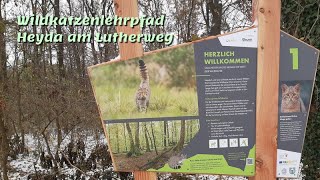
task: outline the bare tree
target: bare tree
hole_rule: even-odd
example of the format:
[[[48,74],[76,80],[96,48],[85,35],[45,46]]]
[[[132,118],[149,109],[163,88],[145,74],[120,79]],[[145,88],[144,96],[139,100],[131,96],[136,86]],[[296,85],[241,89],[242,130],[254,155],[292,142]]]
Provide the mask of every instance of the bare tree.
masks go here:
[[[146,144],[146,152],[151,152],[150,145],[148,137],[148,133],[149,135],[148,130],[146,125],[146,121],[144,124],[143,122],[144,128],[144,132]]]
[[[64,78],[66,73],[65,71],[64,62],[64,58],[63,54],[64,48],[62,43],[59,43],[57,46],[57,55],[59,71],[60,78]],[[54,13],[55,17],[60,17],[60,0],[54,0],[54,4],[52,4],[54,8]],[[58,34],[62,34],[62,29],[61,25],[57,25],[56,28],[57,35]]]
[[[177,144],[174,149],[174,151],[180,152],[182,149],[184,145],[185,139],[186,123],[186,121],[185,120],[181,120],[180,136],[179,140]]]
[[[4,180],[8,180],[8,167],[7,167],[9,151],[9,145],[8,130],[5,111],[6,104],[7,86],[7,65],[6,46],[5,35],[6,27],[2,14],[2,9],[1,4],[2,6],[2,0],[0,0],[0,47],[1,45],[0,54],[0,141],[1,145],[0,149],[1,159],[2,177]]]

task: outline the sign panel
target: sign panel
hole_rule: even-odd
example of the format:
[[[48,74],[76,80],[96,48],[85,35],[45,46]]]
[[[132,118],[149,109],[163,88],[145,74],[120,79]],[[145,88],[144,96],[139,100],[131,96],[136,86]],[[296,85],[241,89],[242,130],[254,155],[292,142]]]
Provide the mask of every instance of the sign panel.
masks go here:
[[[279,91],[279,111],[278,134],[277,166],[277,177],[297,177],[300,165],[301,155],[309,111],[317,67],[319,54],[318,50],[283,32],[281,32],[280,47],[280,58]]]
[[[219,37],[212,37],[199,41],[149,53],[142,57],[124,61],[113,62],[89,67],[89,73],[96,100],[99,107],[101,117],[105,125],[105,129],[115,169],[119,171],[127,171],[142,170],[160,172],[196,173],[253,176],[255,171],[255,135],[257,52],[257,28],[253,28]]]

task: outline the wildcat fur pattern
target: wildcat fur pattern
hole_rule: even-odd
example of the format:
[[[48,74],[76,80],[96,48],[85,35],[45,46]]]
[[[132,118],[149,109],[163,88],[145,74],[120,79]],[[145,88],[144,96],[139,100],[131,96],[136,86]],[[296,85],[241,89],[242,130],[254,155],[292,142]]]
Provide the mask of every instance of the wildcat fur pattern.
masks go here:
[[[300,84],[297,84],[293,86],[289,86],[285,84],[282,84],[281,88],[282,92],[281,108],[281,112],[283,113],[302,112],[306,112],[306,109],[304,104],[300,96],[301,89]]]
[[[183,161],[187,158],[186,155],[181,154],[179,155],[178,155],[170,157],[169,161],[168,159],[168,164],[170,168],[175,169],[180,169],[183,164]]]
[[[151,92],[150,93],[149,78],[148,71],[146,66],[143,60],[139,60],[139,65],[141,82],[138,90],[137,90],[135,98],[136,104],[137,107],[139,112],[146,112],[149,105],[150,96]]]

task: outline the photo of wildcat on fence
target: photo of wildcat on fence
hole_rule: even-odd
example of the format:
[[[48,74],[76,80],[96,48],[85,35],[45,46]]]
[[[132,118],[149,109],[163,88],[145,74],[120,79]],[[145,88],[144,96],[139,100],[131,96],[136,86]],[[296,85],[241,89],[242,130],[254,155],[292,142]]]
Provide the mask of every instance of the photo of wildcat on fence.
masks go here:
[[[312,87],[309,81],[289,81],[285,82],[281,82],[280,85],[279,90],[280,88],[279,97],[280,95],[279,101],[281,112],[282,113],[295,113],[299,112],[306,113],[308,110],[309,103],[310,99],[311,98],[307,95],[311,93],[311,91],[310,87]]]
[[[99,65],[90,69],[90,76],[92,80],[92,84],[95,95],[101,114],[103,120],[132,119],[167,117],[198,116],[198,103],[196,86],[195,67],[193,47],[190,44],[179,48],[171,49],[158,53],[150,54],[143,57],[114,63]]]

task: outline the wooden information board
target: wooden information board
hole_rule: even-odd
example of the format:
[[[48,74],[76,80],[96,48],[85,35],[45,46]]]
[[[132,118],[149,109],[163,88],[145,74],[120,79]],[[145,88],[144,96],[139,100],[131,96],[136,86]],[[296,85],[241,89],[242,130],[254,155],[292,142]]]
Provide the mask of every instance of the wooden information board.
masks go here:
[[[143,57],[141,44],[133,46],[126,44],[120,44],[121,60],[130,60],[123,62],[111,62],[90,67],[89,72],[96,99],[97,100],[115,167],[119,171],[136,171],[135,176],[139,179],[156,179],[155,174],[144,173],[143,171],[218,174],[252,176],[256,173],[255,179],[282,177],[296,177],[300,161],[306,124],[317,63],[318,51],[286,34],[281,31],[281,49],[277,48],[280,44],[280,26],[278,21],[272,25],[267,22],[273,19],[280,20],[280,5],[278,0],[262,1],[256,4],[256,8],[259,12],[259,39],[257,33],[257,29],[253,28],[217,37],[211,37],[195,42],[180,45],[147,53]],[[299,104],[300,112],[289,112],[290,106],[284,102],[289,91],[300,95]],[[136,2],[133,2],[136,11],[126,14],[125,7],[130,6],[123,1],[117,0],[115,4],[117,15],[122,14],[128,16],[137,16]],[[257,122],[257,135],[254,129]],[[255,161],[257,166],[257,171],[255,171]]]
[[[111,62],[90,67],[89,72],[94,92],[105,127],[116,171],[140,171],[194,173],[253,176],[255,172],[255,131],[256,97],[257,49],[257,28],[251,28],[245,30],[215,37],[211,37],[196,42],[184,44],[148,53],[142,57],[121,61]]]
[[[281,31],[280,48],[280,66],[279,89],[279,104],[278,139],[277,162],[277,177],[288,177],[292,178],[297,177],[300,169],[301,156],[309,112],[314,85],[318,62],[319,50],[318,50],[295,38]]]

